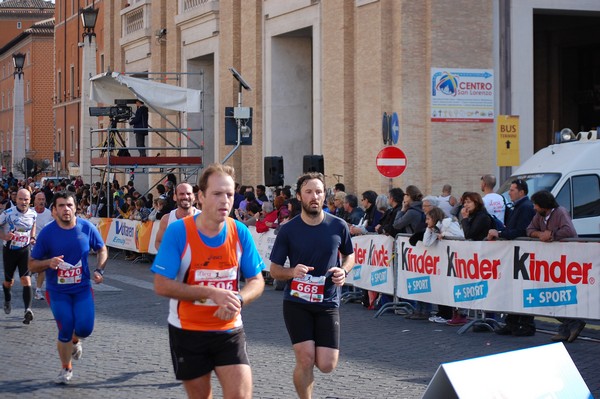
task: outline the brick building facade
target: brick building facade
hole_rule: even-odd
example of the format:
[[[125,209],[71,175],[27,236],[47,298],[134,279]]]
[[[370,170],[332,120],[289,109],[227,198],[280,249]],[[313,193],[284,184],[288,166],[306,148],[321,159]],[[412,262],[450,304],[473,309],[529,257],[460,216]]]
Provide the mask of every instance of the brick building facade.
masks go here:
[[[12,54],[17,53],[25,53],[25,62],[23,70],[23,85],[25,136],[25,153],[27,157],[40,162],[51,160],[53,148],[51,144],[54,136],[51,94],[53,85],[52,67],[54,41],[53,28],[53,3],[41,1],[7,1],[0,4],[0,26],[2,45],[0,49],[0,66],[2,70],[0,85],[0,95],[2,99],[0,111],[0,146],[2,167],[9,171],[15,170],[11,152],[13,129],[14,83],[14,68]],[[15,26],[22,26],[16,30]]]
[[[60,153],[59,174],[64,175],[71,169],[80,164],[80,147],[81,111],[80,107],[81,95],[81,85],[90,83],[82,81],[82,51],[81,47],[83,40],[82,35],[84,31],[81,20],[80,9],[93,6],[100,9],[95,27],[97,49],[96,68],[94,74],[103,70],[103,45],[105,36],[103,22],[104,17],[102,1],[80,0],[75,1],[57,0],[55,11],[55,44],[53,73],[54,72],[53,110],[55,122],[55,133],[53,142],[54,150]]]
[[[97,45],[96,72],[111,70],[157,78],[167,83],[203,90],[203,111],[172,117],[179,126],[203,129],[193,137],[202,144],[204,164],[222,160],[234,147],[225,144],[224,107],[238,105],[238,84],[227,68],[234,66],[253,88],[243,92],[243,106],[253,107],[252,146],[243,146],[227,161],[236,167],[240,183],[257,184],[264,182],[264,157],[284,156],[285,182],[292,185],[302,169],[303,155],[323,154],[328,185],[343,181],[350,192],[359,193],[369,188],[384,193],[390,185],[403,187],[415,183],[426,193],[438,194],[443,183],[453,183],[456,192],[478,189],[478,177],[484,173],[502,174],[496,164],[496,135],[494,123],[433,122],[431,116],[431,68],[492,70],[495,76],[494,114],[520,115],[520,161],[551,142],[552,128],[568,124],[583,126],[569,95],[581,96],[595,88],[575,87],[577,73],[600,58],[581,62],[581,69],[570,68],[570,77],[561,84],[547,85],[548,79],[558,82],[564,69],[556,58],[582,40],[582,22],[564,9],[588,17],[587,24],[593,30],[600,4],[594,0],[519,0],[458,0],[451,2],[439,0],[412,1],[408,0],[119,0],[115,1],[57,0],[52,94],[54,121],[53,151],[61,151],[61,174],[80,163],[81,123],[81,27],[79,8],[92,6],[100,9],[95,31]],[[383,146],[381,135],[382,112],[397,112],[399,117],[399,145],[409,158],[405,174],[391,181],[377,173],[375,156]],[[585,36],[586,46],[570,54],[593,54],[600,43],[589,34]],[[6,77],[11,71],[10,58],[3,58],[3,93],[7,94]],[[150,124],[162,129],[168,125],[151,111]],[[165,140],[152,134],[148,146],[164,147]],[[170,133],[166,139],[186,148],[185,139]],[[586,115],[586,126],[597,120],[593,110]],[[567,25],[561,13],[571,15]]]
[[[227,68],[233,65],[252,86],[252,91],[243,91],[243,105],[253,107],[253,145],[241,147],[229,161],[237,168],[239,182],[259,185],[264,179],[263,161],[265,156],[284,156],[285,183],[293,184],[301,172],[303,155],[322,154],[325,160],[325,172],[329,186],[341,179],[353,193],[370,189],[385,193],[391,182],[376,171],[375,158],[382,146],[381,121],[383,111],[396,111],[400,116],[401,131],[399,145],[410,159],[407,172],[392,182],[398,187],[416,183],[426,192],[438,192],[444,183],[451,182],[462,189],[476,181],[461,163],[451,160],[463,158],[466,147],[471,150],[470,160],[486,173],[494,170],[494,124],[469,124],[435,125],[430,122],[429,100],[430,68],[438,65],[490,69],[494,67],[493,1],[462,0],[451,4],[440,1],[331,1],[216,0],[147,1],[141,0],[112,5],[105,3],[105,28],[110,23],[115,33],[104,46],[114,63],[114,70],[128,72],[180,71],[190,75],[182,75],[181,85],[204,90],[204,118],[191,114],[183,116],[183,124],[191,127],[204,126],[204,136],[197,138],[205,144],[204,158],[206,163],[220,160],[233,148],[224,144],[224,107],[237,105],[238,86]],[[441,15],[452,21],[452,25],[435,23]],[[202,79],[195,78],[196,72],[203,72]]]

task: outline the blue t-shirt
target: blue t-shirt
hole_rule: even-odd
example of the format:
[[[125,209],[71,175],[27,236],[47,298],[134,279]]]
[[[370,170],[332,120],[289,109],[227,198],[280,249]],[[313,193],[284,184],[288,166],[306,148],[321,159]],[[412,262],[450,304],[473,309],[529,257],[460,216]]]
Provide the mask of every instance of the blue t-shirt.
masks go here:
[[[45,226],[39,235],[31,253],[32,258],[38,260],[50,259],[57,256],[64,255],[63,261],[75,267],[73,273],[54,270],[49,268],[45,270],[46,276],[47,291],[59,291],[65,293],[74,293],[79,292],[90,287],[90,273],[88,259],[90,249],[97,251],[104,247],[104,243],[98,230],[92,223],[84,219],[76,218],[76,226],[71,229],[63,229],[54,221]],[[64,273],[64,277],[59,281],[58,277],[59,273]],[[81,272],[80,278],[76,275]]]
[[[161,275],[170,279],[177,279],[181,265],[181,259],[187,244],[186,235],[186,231],[183,219],[179,219],[168,225],[163,237],[159,250],[151,267],[151,271]],[[243,276],[247,278],[253,277],[260,273],[265,267],[264,263],[257,250],[251,235],[247,227],[242,223],[236,220],[235,222],[242,251],[240,262],[240,270]],[[227,234],[227,226],[226,223],[219,234],[213,237],[207,237],[198,231],[199,236],[205,245],[216,248],[224,244]],[[183,281],[183,276],[179,277],[178,281]],[[199,216],[195,214],[194,221]]]
[[[277,235],[270,257],[271,262],[282,266],[289,257],[291,268],[299,264],[315,267],[309,274],[316,277],[325,275],[330,268],[342,266],[339,254],[348,255],[353,254],[353,247],[349,230],[346,221],[326,212],[324,219],[319,225],[313,226],[306,224],[299,216],[282,225]],[[330,275],[325,282],[325,289],[323,301],[317,304],[328,307],[339,307],[340,288],[333,283]],[[291,279],[286,284],[284,291],[284,300],[306,303],[306,301],[290,295],[290,288]]]

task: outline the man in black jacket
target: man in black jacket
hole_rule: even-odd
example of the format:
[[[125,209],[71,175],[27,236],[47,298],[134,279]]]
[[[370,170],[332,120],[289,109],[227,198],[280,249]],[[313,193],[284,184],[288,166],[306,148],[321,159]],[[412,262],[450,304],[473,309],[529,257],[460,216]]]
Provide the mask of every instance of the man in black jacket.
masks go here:
[[[136,100],[136,104],[137,108],[134,117],[130,120],[130,125],[137,130],[135,132],[136,142],[136,146],[138,149],[140,157],[146,157],[145,142],[145,138],[148,134],[148,109],[141,100]]]
[[[528,187],[526,181],[520,179],[512,180],[509,191],[509,195],[514,205],[513,210],[510,215],[504,230],[489,229],[487,240],[493,240],[499,238],[511,240],[520,237],[527,237],[526,230],[535,215],[534,205],[528,196]],[[529,315],[507,314],[505,319],[506,325],[494,332],[500,335],[527,336],[535,335],[536,330],[534,316]]]
[[[400,188],[392,188],[389,192],[388,201],[391,207],[383,216],[380,223],[376,228],[376,231],[380,234],[385,234],[394,237],[401,231],[395,229],[393,226],[397,214],[402,208],[402,204],[404,197],[404,191]]]
[[[108,203],[106,195],[106,193],[104,190],[100,190],[99,193],[99,197],[97,200],[97,212],[96,216],[99,217],[104,218],[108,217]]]

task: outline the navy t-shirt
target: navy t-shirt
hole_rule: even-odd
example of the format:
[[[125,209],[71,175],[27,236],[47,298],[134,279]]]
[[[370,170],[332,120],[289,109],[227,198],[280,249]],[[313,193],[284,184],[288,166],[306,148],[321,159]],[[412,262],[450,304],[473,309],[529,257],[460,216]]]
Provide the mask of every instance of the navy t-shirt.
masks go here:
[[[271,262],[282,266],[289,257],[291,268],[299,264],[315,267],[309,274],[313,276],[324,276],[331,267],[341,267],[341,259],[340,254],[349,255],[353,253],[353,247],[348,227],[345,221],[326,212],[325,218],[319,225],[313,226],[306,224],[299,215],[283,225],[278,233],[270,257]],[[316,304],[328,307],[339,307],[340,288],[333,284],[331,276],[327,276],[325,283],[325,289],[323,301]],[[291,279],[286,284],[284,291],[284,300],[306,303],[305,300],[290,295]]]

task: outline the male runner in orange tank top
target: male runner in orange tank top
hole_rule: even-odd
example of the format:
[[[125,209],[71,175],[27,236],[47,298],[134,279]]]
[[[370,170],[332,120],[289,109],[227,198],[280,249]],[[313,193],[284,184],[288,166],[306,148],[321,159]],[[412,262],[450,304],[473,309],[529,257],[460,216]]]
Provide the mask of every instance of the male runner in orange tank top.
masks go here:
[[[252,398],[252,377],[246,349],[245,337],[240,314],[242,307],[260,296],[264,288],[264,282],[261,272],[265,266],[257,251],[249,231],[243,224],[228,217],[233,205],[234,191],[233,167],[215,164],[207,167],[200,178],[198,198],[203,210],[200,214],[175,221],[168,226],[151,270],[155,273],[154,285],[156,294],[171,298],[168,320],[170,345],[176,378],[182,381],[189,398],[211,398],[211,375],[214,370],[221,384],[224,398]],[[246,278],[244,288],[240,287],[240,274]]]

